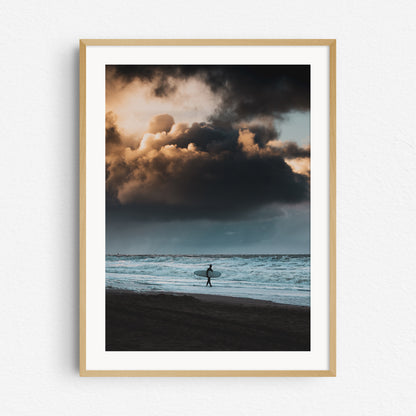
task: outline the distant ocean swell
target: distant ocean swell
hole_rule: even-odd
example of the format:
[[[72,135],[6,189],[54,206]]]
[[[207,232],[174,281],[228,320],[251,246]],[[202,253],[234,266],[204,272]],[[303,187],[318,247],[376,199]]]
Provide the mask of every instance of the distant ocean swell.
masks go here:
[[[139,292],[160,291],[168,291],[184,293],[201,293],[261,299],[280,303],[310,306],[310,255],[211,255],[207,256],[175,255],[106,255],[106,287],[131,290]],[[206,279],[193,275],[194,270],[206,269],[209,264],[213,264],[213,270],[223,273],[220,278],[212,279],[213,287],[205,287]]]

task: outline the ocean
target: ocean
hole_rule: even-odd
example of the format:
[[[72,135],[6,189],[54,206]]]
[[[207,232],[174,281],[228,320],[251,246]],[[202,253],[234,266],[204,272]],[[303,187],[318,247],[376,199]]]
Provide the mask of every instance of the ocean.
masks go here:
[[[241,297],[266,300],[278,303],[297,305],[310,306],[310,255],[106,255],[106,287],[129,290],[140,292],[150,292],[167,291],[183,293],[197,293]],[[193,271],[207,269],[211,263],[213,270],[221,272],[221,277],[211,279],[213,287],[206,287],[206,278],[195,276]]]

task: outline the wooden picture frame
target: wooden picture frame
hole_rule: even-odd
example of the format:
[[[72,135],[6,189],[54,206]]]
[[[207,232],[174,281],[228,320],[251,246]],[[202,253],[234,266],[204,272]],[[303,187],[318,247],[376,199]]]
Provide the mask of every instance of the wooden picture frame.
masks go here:
[[[332,377],[336,375],[336,41],[332,39],[81,39],[80,45],[80,230],[80,375],[90,377],[102,376],[145,377]],[[88,71],[90,52],[99,48],[113,48],[102,59],[101,64],[113,64],[111,51],[115,48],[129,49],[137,47],[141,49],[158,47],[169,48],[226,48],[263,48],[269,56],[279,47],[284,51],[299,48],[322,51],[323,62],[327,67],[326,89],[328,96],[323,98],[328,104],[327,119],[328,154],[323,154],[321,160],[326,161],[328,177],[324,177],[320,186],[327,195],[328,207],[328,234],[322,237],[324,245],[319,249],[324,251],[328,262],[324,273],[321,294],[325,306],[326,316],[321,317],[320,324],[326,334],[324,350],[325,365],[305,368],[235,369],[208,369],[204,368],[182,369],[154,368],[138,369],[129,365],[128,360],[118,367],[90,365],[88,361],[94,354],[94,348],[88,345],[88,341],[95,337],[95,328],[88,319],[95,314],[104,314],[102,293],[106,290],[100,285],[100,304],[94,305],[89,297],[95,286],[91,283],[92,275],[88,253],[87,233],[90,239],[92,234],[87,232],[88,222],[92,220],[91,212],[86,204],[92,198],[91,193],[94,187],[87,179],[87,173],[93,172],[95,168],[89,165],[93,156],[88,150],[88,143],[94,137],[102,139],[102,131],[93,130],[95,125],[88,110],[89,102],[96,100],[102,108],[104,96],[100,90],[93,94],[88,88],[92,79]],[[104,173],[104,159],[96,160],[96,167],[101,165]],[[97,237],[97,245],[104,247],[103,238]],[[101,270],[97,271],[99,281],[104,282]],[[98,152],[96,158],[103,158],[103,153]],[[117,62],[127,63],[119,57]],[[146,64],[152,64],[147,56]],[[312,89],[312,95],[320,93]]]

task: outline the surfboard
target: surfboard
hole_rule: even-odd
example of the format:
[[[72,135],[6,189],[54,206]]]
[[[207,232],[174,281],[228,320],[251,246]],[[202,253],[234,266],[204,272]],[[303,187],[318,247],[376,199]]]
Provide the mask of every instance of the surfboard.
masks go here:
[[[216,271],[209,271],[208,273],[210,278],[216,278],[221,276],[221,273]],[[194,272],[194,274],[197,276],[205,277],[206,279],[207,275],[206,270],[199,270]]]

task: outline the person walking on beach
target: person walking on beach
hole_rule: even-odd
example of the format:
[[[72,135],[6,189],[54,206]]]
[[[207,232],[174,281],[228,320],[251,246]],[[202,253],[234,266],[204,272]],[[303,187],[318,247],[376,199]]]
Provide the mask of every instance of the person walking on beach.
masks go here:
[[[209,266],[209,267],[206,272],[207,281],[206,286],[208,286],[208,283],[210,287],[212,287],[211,280],[211,276],[210,278],[209,272],[213,272],[212,265],[211,263]]]

